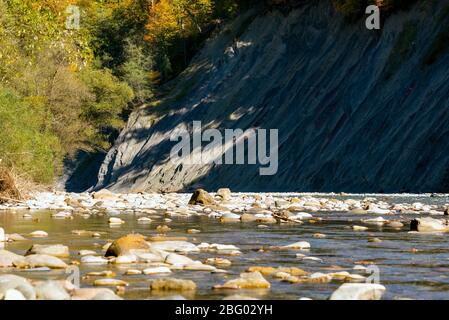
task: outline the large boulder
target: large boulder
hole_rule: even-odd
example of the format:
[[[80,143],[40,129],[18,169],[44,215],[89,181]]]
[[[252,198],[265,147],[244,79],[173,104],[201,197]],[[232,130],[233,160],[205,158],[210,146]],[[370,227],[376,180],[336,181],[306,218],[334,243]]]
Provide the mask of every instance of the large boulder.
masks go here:
[[[216,195],[220,197],[225,201],[230,200],[231,198],[231,190],[228,188],[221,188],[217,191]]]
[[[198,205],[196,204],[205,205],[211,205],[215,204],[215,202],[211,195],[206,191],[202,189],[197,189],[193,194],[189,202],[190,205]]]
[[[346,283],[342,285],[336,290],[332,294],[329,300],[380,300],[382,296],[386,289],[385,287],[379,284],[359,283]]]
[[[171,253],[167,255],[164,261],[166,263],[173,265],[177,265],[181,266],[193,264],[194,262],[193,260],[186,256],[173,253]]]
[[[109,247],[105,255],[106,257],[113,256],[117,257],[121,255],[126,255],[132,253],[133,250],[149,250],[150,246],[145,240],[145,237],[139,234],[130,234],[120,238],[114,241]]]
[[[119,197],[107,189],[102,189],[102,190],[95,192],[92,195],[93,199],[100,200],[117,200]]]
[[[34,244],[27,252],[25,255],[39,254],[48,255],[61,258],[66,258],[70,256],[69,248],[66,246],[60,244],[52,245],[44,245]]]
[[[25,278],[14,275],[6,274],[8,275],[0,275],[0,297],[6,295],[8,291],[13,289],[18,291],[28,300],[36,300],[36,294],[34,289],[30,282]]]
[[[192,243],[185,241],[159,241],[151,243],[151,249],[156,250],[161,250],[169,252],[182,252],[186,253],[191,252],[198,252],[201,250],[197,248],[197,246]]]
[[[425,217],[421,218],[416,218],[411,221],[410,228],[411,231],[428,232],[442,232],[449,231],[449,228],[448,223],[446,220],[442,220],[436,219],[429,217]]]
[[[6,250],[0,250],[0,268],[15,267],[24,267],[27,265],[25,257]]]
[[[38,300],[67,300],[71,299],[69,294],[66,290],[59,282],[55,281],[46,281],[36,284],[35,287],[36,295]]]
[[[0,242],[5,242],[6,240],[5,232],[3,228],[0,227]]]

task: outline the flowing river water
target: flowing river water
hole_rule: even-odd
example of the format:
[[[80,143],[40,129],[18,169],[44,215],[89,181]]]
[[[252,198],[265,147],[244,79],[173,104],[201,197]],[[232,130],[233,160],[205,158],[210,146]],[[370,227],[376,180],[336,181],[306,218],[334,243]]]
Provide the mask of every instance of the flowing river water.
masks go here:
[[[173,217],[169,225],[173,230],[167,233],[173,237],[185,237],[194,244],[205,242],[210,243],[233,244],[239,247],[242,253],[238,256],[220,256],[209,252],[189,253],[189,257],[203,261],[207,258],[222,257],[232,261],[232,266],[224,268],[229,274],[200,271],[174,270],[170,277],[193,280],[199,286],[195,293],[166,293],[162,296],[149,291],[149,280],[164,276],[158,275],[124,275],[127,269],[145,269],[145,264],[117,265],[79,265],[82,279],[80,287],[91,287],[95,278],[82,277],[89,272],[111,270],[116,273],[116,279],[121,279],[129,283],[122,296],[127,299],[157,299],[183,296],[188,299],[221,299],[237,292],[233,290],[216,290],[211,287],[236,277],[250,266],[298,267],[310,272],[329,272],[345,270],[355,274],[353,267],[358,264],[375,265],[379,268],[379,280],[387,289],[382,299],[449,299],[449,248],[448,234],[425,234],[409,233],[409,226],[406,222],[414,217],[408,214],[393,218],[403,218],[404,227],[399,229],[370,225],[367,231],[355,231],[350,228],[355,224],[360,225],[360,219],[375,218],[380,215],[371,214],[360,216],[344,212],[315,212],[312,216],[323,218],[319,223],[289,224],[271,224],[264,228],[258,228],[256,223],[223,223],[207,217]],[[0,226],[10,233],[26,235],[35,230],[45,230],[49,235],[44,238],[30,238],[26,241],[11,242],[4,245],[7,250],[23,255],[34,244],[63,244],[69,246],[71,255],[65,262],[79,261],[78,250],[94,250],[100,253],[107,242],[133,232],[148,236],[157,235],[155,227],[163,223],[163,213],[151,215],[152,224],[137,224],[138,213],[120,214],[125,223],[117,227],[110,227],[107,222],[108,215],[92,215],[88,217],[75,214],[72,220],[51,219],[51,211],[33,212],[33,219],[25,219],[22,211],[0,213]],[[272,288],[260,290],[239,290],[238,293],[261,299],[297,299],[304,297],[315,299],[327,299],[342,283],[337,281],[326,283],[300,283],[292,284],[269,278]],[[5,268],[0,270],[0,274],[15,274],[31,279],[64,279],[68,277],[64,270],[22,270]],[[448,197],[410,196],[383,196],[377,198],[392,203],[412,203],[416,201],[426,204],[444,205]],[[286,245],[296,241],[308,241],[311,245],[310,251],[286,251],[258,250],[265,247]],[[72,230],[86,230],[102,233],[100,238],[73,234]],[[295,255],[300,252],[318,258],[323,261],[300,260]],[[185,231],[192,228],[202,230],[196,234],[189,234]],[[372,237],[379,238],[382,242],[367,242]],[[316,233],[325,234],[325,238],[314,237]]]

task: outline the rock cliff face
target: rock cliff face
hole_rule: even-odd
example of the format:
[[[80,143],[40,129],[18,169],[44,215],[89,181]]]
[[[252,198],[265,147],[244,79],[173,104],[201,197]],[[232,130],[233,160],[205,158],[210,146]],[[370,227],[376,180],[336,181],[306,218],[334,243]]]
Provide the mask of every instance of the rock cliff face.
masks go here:
[[[387,18],[380,32],[365,29],[365,20],[349,25],[327,0],[308,1],[288,12],[254,10],[242,15],[207,42],[203,50],[196,56],[187,70],[172,83],[172,88],[159,104],[140,108],[134,113],[101,167],[96,188],[108,187],[116,191],[179,191],[201,186],[211,190],[226,186],[236,191],[436,192],[449,191],[449,53],[449,0],[419,2],[406,12],[399,12]],[[169,161],[170,150],[176,143],[170,141],[170,134],[177,128],[190,128],[193,120],[202,121],[203,129],[254,128],[279,129],[279,170],[275,176],[260,176],[258,165],[178,165]]]

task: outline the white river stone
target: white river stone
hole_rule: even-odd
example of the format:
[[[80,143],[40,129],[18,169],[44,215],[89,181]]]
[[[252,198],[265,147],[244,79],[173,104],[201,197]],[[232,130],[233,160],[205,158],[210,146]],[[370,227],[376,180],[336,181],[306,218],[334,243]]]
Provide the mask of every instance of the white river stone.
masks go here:
[[[346,283],[342,285],[336,290],[332,294],[329,300],[380,300],[382,296],[386,289],[385,287],[379,284],[357,283]]]

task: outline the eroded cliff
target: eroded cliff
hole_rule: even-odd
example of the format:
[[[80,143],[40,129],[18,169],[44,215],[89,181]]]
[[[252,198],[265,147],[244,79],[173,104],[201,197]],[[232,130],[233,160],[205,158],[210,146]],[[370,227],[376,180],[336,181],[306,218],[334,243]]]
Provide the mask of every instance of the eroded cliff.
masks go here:
[[[203,186],[211,190],[225,186],[237,191],[335,191],[358,192],[449,192],[449,83],[449,54],[447,48],[449,28],[449,1],[420,2],[405,12],[398,12],[388,18],[380,31],[370,31],[365,28],[365,21],[348,24],[327,0],[307,1],[293,10],[250,11],[242,15],[207,42],[204,48],[193,60],[189,68],[172,84],[173,88],[159,103],[141,108],[134,113],[101,167],[96,188],[107,187],[117,191],[178,191]],[[279,170],[275,176],[260,176],[258,165],[177,165],[169,161],[169,153],[175,142],[170,142],[170,134],[177,128],[189,128],[194,120],[201,121],[204,129],[211,128],[262,128],[279,130]]]

